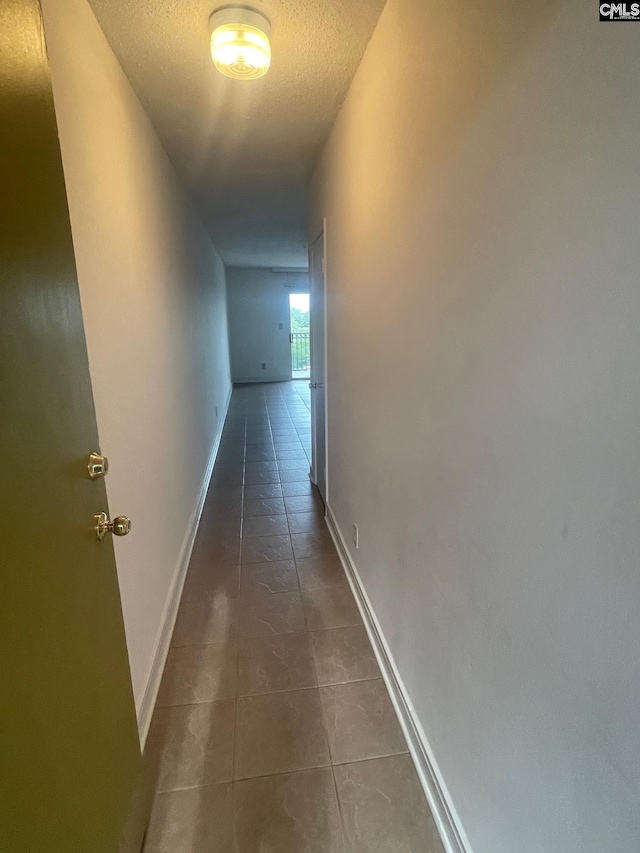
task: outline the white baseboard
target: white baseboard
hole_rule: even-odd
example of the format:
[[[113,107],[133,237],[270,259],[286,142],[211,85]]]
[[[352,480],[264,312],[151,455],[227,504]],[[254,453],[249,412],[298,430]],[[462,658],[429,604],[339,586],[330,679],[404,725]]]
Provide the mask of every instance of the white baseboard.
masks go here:
[[[473,853],[451,800],[422,727],[415,713],[379,623],[355,566],[347,549],[344,538],[328,504],[326,508],[327,523],[358,606],[406,740],[419,777],[442,840],[446,853]]]
[[[146,741],[166,661],[187,571],[209,483],[219,448],[222,433],[231,398],[233,387],[231,388],[218,421],[218,427],[196,503],[190,518],[164,611],[159,632],[156,639],[154,656],[143,698],[137,715],[140,743],[143,750]]]
[[[254,377],[234,378],[233,383],[238,385],[247,384],[263,384],[284,382],[292,379],[291,375],[283,375],[279,376],[265,378],[264,376]]]

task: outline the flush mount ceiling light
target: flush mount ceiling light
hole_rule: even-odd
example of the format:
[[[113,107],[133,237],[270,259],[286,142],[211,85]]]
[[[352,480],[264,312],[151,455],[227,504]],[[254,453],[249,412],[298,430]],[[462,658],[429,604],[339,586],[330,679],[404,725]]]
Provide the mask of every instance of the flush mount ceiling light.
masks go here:
[[[266,17],[251,9],[240,7],[224,7],[214,12],[210,18],[211,40],[211,55],[216,68],[224,75],[238,79],[256,79],[267,73],[271,60],[271,49],[269,40],[270,24]]]

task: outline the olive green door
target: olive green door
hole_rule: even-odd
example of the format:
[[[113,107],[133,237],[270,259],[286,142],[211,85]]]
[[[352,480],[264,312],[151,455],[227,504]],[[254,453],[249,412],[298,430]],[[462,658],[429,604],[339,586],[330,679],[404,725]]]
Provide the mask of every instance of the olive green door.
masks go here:
[[[92,530],[93,514],[107,509],[104,480],[89,480],[87,469],[88,453],[99,448],[90,377],[56,124],[39,8],[37,0],[1,0],[0,11],[0,357],[0,853],[116,853],[140,761],[137,731],[113,548],[109,534],[100,544]]]

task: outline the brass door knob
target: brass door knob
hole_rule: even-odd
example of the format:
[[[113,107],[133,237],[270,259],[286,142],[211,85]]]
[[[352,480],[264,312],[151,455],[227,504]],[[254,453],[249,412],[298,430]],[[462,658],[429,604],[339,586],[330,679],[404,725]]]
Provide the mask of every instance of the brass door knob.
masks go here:
[[[129,517],[121,515],[123,516],[117,516],[111,523],[112,532],[118,536],[124,536],[129,534],[131,530],[131,521]]]
[[[111,522],[106,513],[102,512],[94,516],[96,534],[99,541],[103,539],[106,533],[110,532],[118,536],[126,536],[131,530],[131,520],[126,516],[117,516]]]

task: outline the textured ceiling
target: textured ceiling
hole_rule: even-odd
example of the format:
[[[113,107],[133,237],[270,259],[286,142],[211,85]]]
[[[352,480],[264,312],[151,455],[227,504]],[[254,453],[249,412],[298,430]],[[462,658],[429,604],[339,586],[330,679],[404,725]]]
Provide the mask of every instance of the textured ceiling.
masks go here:
[[[345,96],[383,6],[385,0],[257,0],[249,4],[271,19],[272,65],[268,74],[259,80],[236,81],[217,73],[210,58],[208,20],[212,10],[228,3],[205,0],[89,0],[99,21],[157,130],[168,153],[192,195],[226,264],[236,266],[306,266],[305,184]]]

